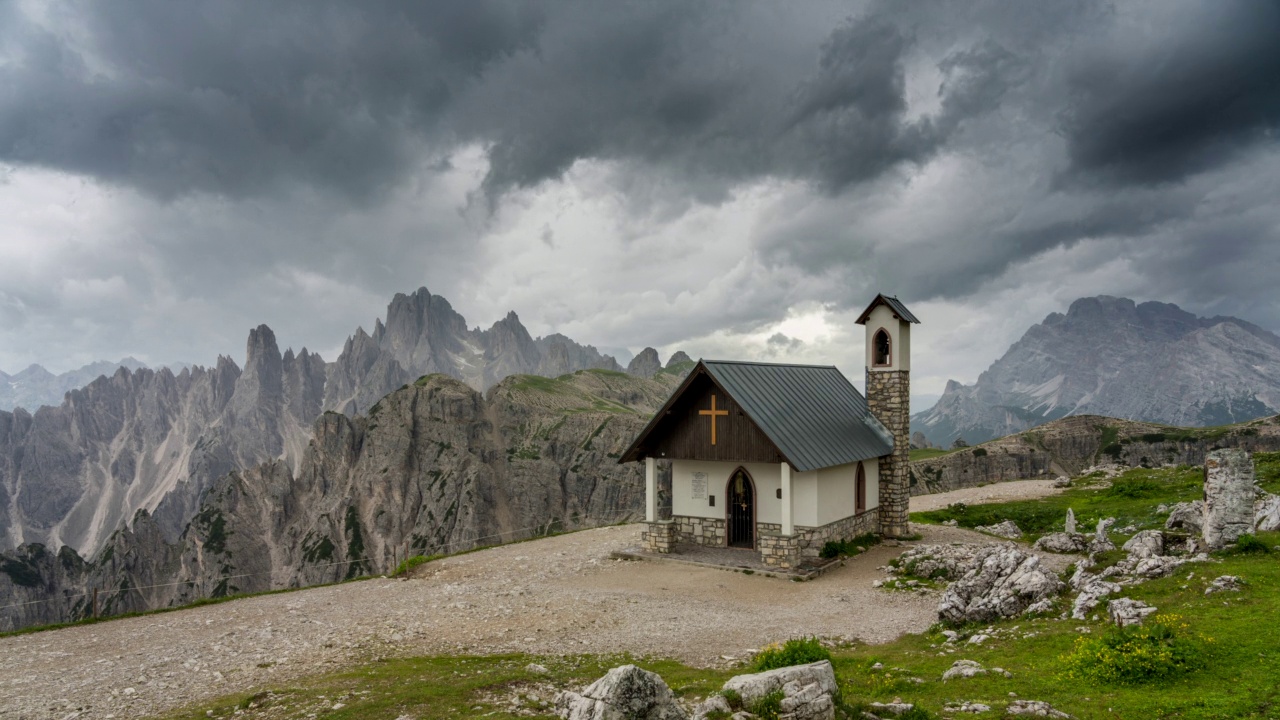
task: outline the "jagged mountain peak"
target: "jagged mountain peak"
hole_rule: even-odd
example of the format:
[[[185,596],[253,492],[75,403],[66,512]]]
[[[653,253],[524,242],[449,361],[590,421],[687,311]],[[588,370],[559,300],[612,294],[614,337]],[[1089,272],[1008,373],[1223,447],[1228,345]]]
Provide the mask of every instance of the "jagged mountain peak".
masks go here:
[[[692,362],[692,359],[683,351],[675,351],[669,359],[665,367],[669,369],[681,363]]]
[[[1075,300],[1065,314],[1053,313],[1027,331],[969,387],[950,380],[936,406],[913,417],[913,429],[921,431],[934,443],[947,447],[957,436],[976,443],[1069,415],[1090,413],[1132,420],[1191,426],[1224,424],[1274,414],[1280,406],[1280,337],[1235,317],[1201,318],[1170,303],[1142,302],[1106,295]]]
[[[656,349],[649,347],[645,347],[642,351],[633,358],[626,371],[630,374],[645,377],[651,377],[663,368]]]

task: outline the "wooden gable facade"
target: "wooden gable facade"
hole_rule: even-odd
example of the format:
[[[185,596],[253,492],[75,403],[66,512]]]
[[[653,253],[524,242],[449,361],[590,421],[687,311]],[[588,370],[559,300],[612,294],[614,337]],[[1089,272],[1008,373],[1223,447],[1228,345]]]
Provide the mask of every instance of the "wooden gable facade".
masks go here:
[[[737,402],[699,364],[659,413],[619,462],[626,462],[651,457],[666,459],[719,461],[744,463],[749,462],[779,463],[787,459],[763,431],[752,421]]]

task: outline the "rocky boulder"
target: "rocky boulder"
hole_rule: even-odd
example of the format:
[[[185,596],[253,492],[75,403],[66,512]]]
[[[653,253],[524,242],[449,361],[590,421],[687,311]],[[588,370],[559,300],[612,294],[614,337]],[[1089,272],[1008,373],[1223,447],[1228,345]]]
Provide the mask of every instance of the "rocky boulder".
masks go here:
[[[956,544],[932,544],[914,547],[903,553],[899,558],[895,571],[920,577],[953,580],[959,579],[972,568],[978,547],[974,545]]]
[[[1240,535],[1252,532],[1254,525],[1254,506],[1258,491],[1255,482],[1253,464],[1250,453],[1237,449],[1220,449],[1210,452],[1206,460],[1205,509],[1203,535],[1208,546],[1213,549],[1219,549],[1236,540]]]
[[[1059,554],[1080,553],[1088,551],[1090,543],[1088,537],[1079,533],[1057,532],[1044,535],[1033,544],[1035,549]]]
[[[980,663],[970,660],[958,660],[953,663],[952,667],[945,671],[941,678],[944,681],[956,679],[964,679],[987,674],[988,670],[983,667]]]
[[[613,669],[579,693],[570,691],[563,692],[556,699],[557,714],[564,720],[687,720],[687,716],[677,703],[673,693],[660,676],[632,665],[625,665]]]
[[[951,623],[972,622],[985,622],[1012,617],[1025,612],[1045,610],[1045,602],[1063,590],[1063,583],[1051,572],[1042,567],[1039,556],[1026,553],[1011,544],[983,548],[975,555],[974,566],[960,579],[950,584],[944,593],[938,609],[940,619]]]
[[[1204,593],[1206,595],[1222,592],[1239,592],[1243,583],[1242,579],[1238,576],[1224,575],[1214,579]]]
[[[1197,536],[1201,533],[1203,524],[1205,509],[1204,501],[1198,500],[1196,501],[1177,503],[1171,510],[1165,525],[1166,529],[1175,530],[1181,530]]]
[[[1023,537],[1023,534],[1019,527],[1011,520],[1007,520],[990,526],[979,526],[975,528],[977,531],[986,533],[1008,539],[1019,539]]]
[[[782,691],[784,696],[782,703],[783,713],[793,713],[794,720],[829,720],[834,718],[834,696],[837,691],[836,679],[830,662],[825,660],[815,663],[780,668],[760,673],[736,676],[724,683],[723,690],[736,692],[748,708],[776,691]]]
[[[1042,701],[1026,700],[1015,700],[1007,706],[1006,711],[1007,715],[1042,717],[1062,719],[1070,719],[1071,715],[1057,710],[1047,703]]]
[[[1164,555],[1164,537],[1161,532],[1154,530],[1143,530],[1136,534],[1123,545],[1122,549],[1128,552],[1130,557],[1144,558],[1155,557]]]
[[[1108,602],[1108,614],[1111,621],[1115,624],[1122,627],[1133,625],[1140,625],[1147,616],[1156,612],[1157,608],[1150,606],[1143,602],[1127,598],[1119,598]]]
[[[1078,592],[1072,607],[1072,618],[1078,620],[1085,620],[1088,613],[1097,607],[1103,598],[1114,593],[1121,591],[1122,586],[1115,582],[1110,581],[1096,574],[1087,572],[1083,567],[1078,566],[1070,582],[1071,587]]]
[[[1254,531],[1273,531],[1280,530],[1280,496],[1264,492],[1254,505]]]

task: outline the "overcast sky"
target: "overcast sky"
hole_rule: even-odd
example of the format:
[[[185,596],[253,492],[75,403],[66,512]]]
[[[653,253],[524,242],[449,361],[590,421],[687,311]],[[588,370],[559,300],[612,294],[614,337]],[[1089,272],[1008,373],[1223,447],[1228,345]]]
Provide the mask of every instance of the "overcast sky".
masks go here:
[[[853,319],[877,290],[898,295],[924,322],[914,331],[914,390],[938,393],[948,377],[970,382],[1029,326],[1081,296],[1108,294],[1173,302],[1201,315],[1231,314],[1280,330],[1280,4],[1273,2],[883,2],[318,2],[60,2],[0,0],[0,368],[12,373],[35,361],[57,371],[130,354],[151,363],[212,362],[220,352],[242,361],[248,329],[265,321],[284,345],[318,350],[329,360],[358,324],[370,328],[393,294],[424,286],[448,299],[474,325],[487,326],[513,309],[534,335],[557,331],[603,348],[685,350],[696,356],[833,363],[860,379],[863,337]]]

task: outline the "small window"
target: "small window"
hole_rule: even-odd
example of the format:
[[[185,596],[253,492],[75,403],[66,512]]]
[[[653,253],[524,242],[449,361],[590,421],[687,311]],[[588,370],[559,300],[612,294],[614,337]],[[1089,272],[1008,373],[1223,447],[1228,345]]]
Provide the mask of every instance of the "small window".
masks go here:
[[[887,366],[891,364],[891,342],[888,334],[885,329],[881,328],[876,333],[873,338],[873,366]]]
[[[859,462],[857,467],[856,476],[856,486],[855,490],[856,496],[855,509],[857,513],[863,513],[866,509],[866,476],[864,467],[862,462]]]

